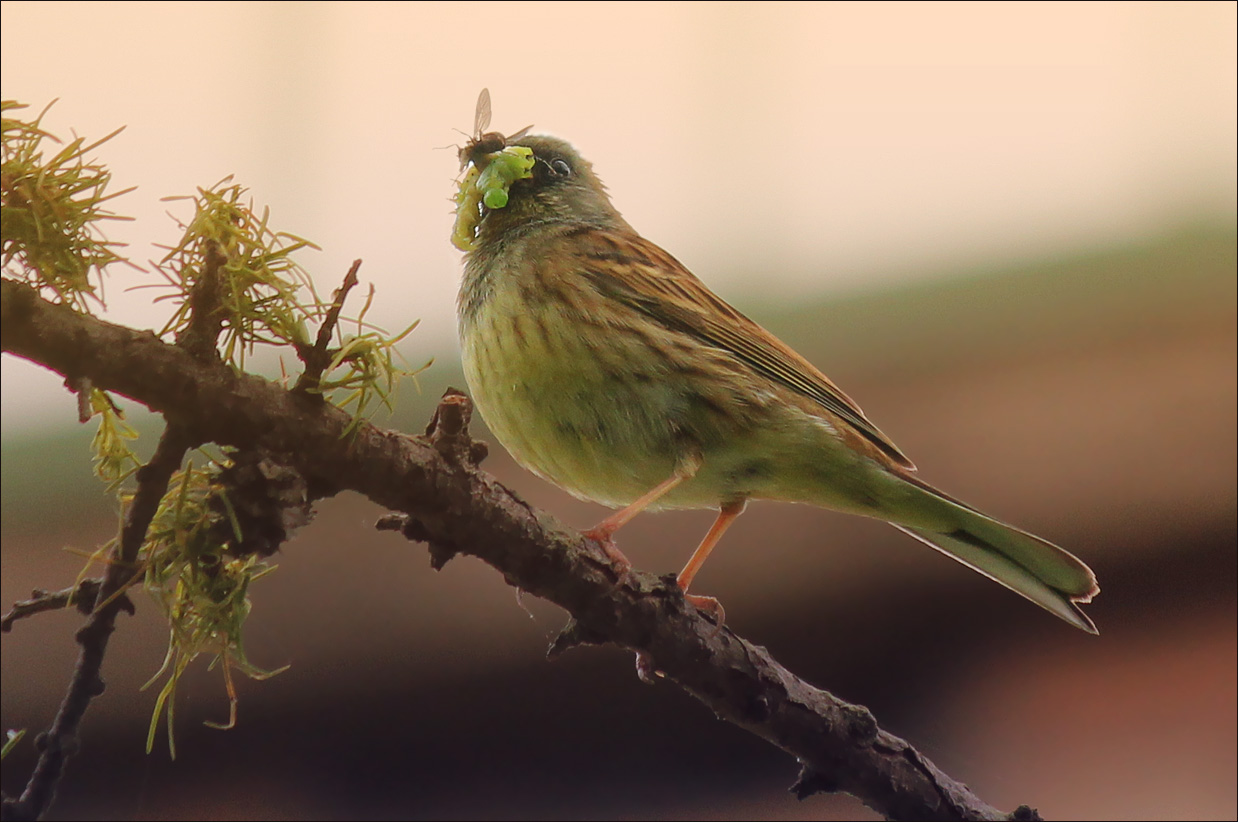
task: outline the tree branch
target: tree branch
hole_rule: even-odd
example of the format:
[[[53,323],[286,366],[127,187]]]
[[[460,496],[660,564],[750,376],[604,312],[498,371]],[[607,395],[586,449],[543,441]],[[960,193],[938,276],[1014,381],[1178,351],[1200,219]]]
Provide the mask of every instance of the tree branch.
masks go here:
[[[29,286],[4,280],[0,328],[3,349],[60,372],[88,376],[98,386],[146,404],[190,438],[245,448],[261,447],[285,456],[310,482],[330,492],[351,489],[404,516],[384,519],[382,527],[398,528],[408,537],[427,542],[436,568],[459,552],[476,556],[499,570],[510,584],[562,606],[573,619],[551,651],[586,642],[609,642],[633,650],[719,715],[797,757],[803,770],[794,789],[801,797],[817,791],[846,791],[887,817],[906,819],[1035,819],[1035,812],[1024,806],[1009,816],[990,806],[941,771],[905,741],[881,730],[868,710],[813,687],[779,665],[765,650],[709,622],[685,601],[673,578],[634,572],[620,575],[598,545],[529,505],[476,466],[485,450],[468,436],[469,400],[458,392],[447,392],[425,436],[414,437],[364,424],[345,438],[351,419],[345,412],[255,376],[237,373],[221,362],[204,362],[148,333],[128,329],[46,302]]]
[[[0,632],[11,632],[14,623],[18,620],[31,617],[39,613],[56,610],[62,610],[72,605],[88,617],[93,610],[102,581],[96,578],[87,578],[75,585],[55,592],[40,590],[33,591],[30,599],[17,601],[9,612],[0,619]],[[126,610],[132,611],[132,602]]]
[[[136,559],[149,525],[173,475],[190,444],[172,425],[165,430],[150,462],[139,469],[137,490],[127,512],[120,542],[113,552],[98,591],[90,618],[74,637],[81,648],[68,689],[50,728],[35,740],[41,754],[20,799],[3,801],[3,815],[6,820],[32,820],[40,818],[53,800],[67,761],[78,748],[77,731],[91,701],[103,693],[105,686],[100,672],[116,617],[122,609],[133,614],[133,605],[122,593],[142,572],[136,568]]]

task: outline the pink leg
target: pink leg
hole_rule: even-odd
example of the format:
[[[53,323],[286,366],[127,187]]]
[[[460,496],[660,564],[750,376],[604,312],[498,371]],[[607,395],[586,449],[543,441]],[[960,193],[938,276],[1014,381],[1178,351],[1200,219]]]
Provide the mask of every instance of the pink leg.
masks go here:
[[[612,514],[590,529],[584,531],[583,535],[598,542],[605,552],[620,568],[624,573],[631,568],[631,563],[618,549],[613,540],[613,534],[651,504],[684,481],[694,476],[699,466],[699,460],[691,460],[681,464],[670,477],[626,507]]]
[[[744,510],[747,501],[741,500],[723,505],[715,522],[677,578],[677,584],[684,592],[685,598],[697,608],[714,616],[720,629],[725,620],[725,612],[718,600],[712,597],[687,594],[687,589],[711,552],[726,531]]]

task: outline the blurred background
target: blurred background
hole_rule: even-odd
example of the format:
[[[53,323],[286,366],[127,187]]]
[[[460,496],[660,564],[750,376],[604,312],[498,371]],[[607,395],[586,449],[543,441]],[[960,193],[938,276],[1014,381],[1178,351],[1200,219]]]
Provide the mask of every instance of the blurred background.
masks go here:
[[[185,204],[162,202],[233,174],[282,228],[320,245],[300,258],[327,294],[357,256],[379,295],[369,318],[393,330],[422,319],[401,349],[411,366],[435,358],[386,424],[417,432],[447,385],[462,386],[453,327],[460,254],[448,243],[457,156],[480,88],[490,87],[498,131],[529,125],[571,140],[591,159],[626,217],[729,300],[820,365],[947,492],[1069,548],[1094,566],[1104,591],[1089,609],[1102,634],[1091,638],[882,524],[792,505],[752,504],[696,582],[726,605],[729,625],[812,682],[860,704],[995,806],[1033,805],[1047,818],[1220,819],[1236,817],[1236,487],[1235,8],[1234,3],[576,4],[3,3],[0,92],[48,112],[46,129],[93,138],[127,127],[95,153],[132,192],[113,205],[137,220],[109,227],[140,265],[176,239]],[[142,753],[154,693],[138,690],[162,662],[167,632],[150,600],[118,627],[105,668],[109,691],[94,704],[52,818],[873,818],[850,797],[792,798],[793,760],[722,721],[668,683],[640,685],[629,654],[591,647],[547,664],[542,654],[565,618],[556,608],[515,594],[494,571],[467,557],[433,573],[423,547],[371,528],[381,509],[349,494],[320,504],[318,518],[279,555],[279,570],[254,587],[246,651],[257,666],[292,668],[269,682],[241,682],[239,727],[224,733],[201,726],[228,714],[220,671],[195,670],[177,696],[178,758]],[[3,357],[3,603],[72,583],[87,552],[116,532],[116,511],[89,469],[87,429],[55,376],[9,356]],[[48,725],[71,671],[77,614],[52,614],[21,623],[3,640],[3,728]],[[622,532],[621,547],[644,571],[677,571],[712,519],[709,511],[641,516]],[[486,466],[528,500],[583,528],[605,515],[522,472],[496,447]],[[107,283],[108,319],[158,329],[168,306],[150,304],[152,273],[116,268]],[[33,758],[29,741],[4,762],[3,790],[20,792]],[[128,402],[149,454],[159,425]]]

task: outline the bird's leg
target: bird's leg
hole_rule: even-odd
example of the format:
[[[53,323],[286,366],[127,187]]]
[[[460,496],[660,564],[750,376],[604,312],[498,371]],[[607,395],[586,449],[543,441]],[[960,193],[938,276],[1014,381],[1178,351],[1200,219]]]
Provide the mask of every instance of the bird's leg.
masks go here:
[[[613,534],[648,506],[680,484],[695,475],[700,465],[700,458],[689,458],[681,461],[669,478],[624,508],[608,516],[597,525],[582,534],[598,542],[604,551],[620,568],[622,573],[626,573],[631,567],[631,563],[615,544]]]
[[[697,608],[714,616],[719,630],[725,621],[725,612],[719,601],[712,597],[687,594],[687,589],[711,552],[725,532],[744,510],[747,501],[743,499],[721,505],[718,517],[676,580],[686,599]]]

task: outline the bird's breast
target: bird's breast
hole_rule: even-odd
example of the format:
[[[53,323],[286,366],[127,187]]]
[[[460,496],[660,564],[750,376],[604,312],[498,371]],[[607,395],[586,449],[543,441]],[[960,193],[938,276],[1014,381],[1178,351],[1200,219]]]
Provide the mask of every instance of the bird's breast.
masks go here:
[[[506,277],[493,280],[483,298],[473,301],[471,317],[462,321],[463,364],[472,395],[489,428],[519,463],[575,495],[610,505],[625,505],[670,475],[683,444],[676,426],[680,390],[665,376],[643,340],[630,329],[609,326],[599,317],[607,308],[595,305],[593,321],[583,320],[587,293],[564,294],[535,281]]]

